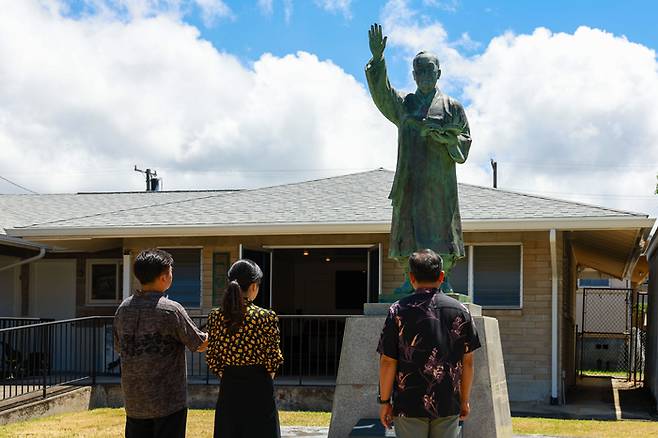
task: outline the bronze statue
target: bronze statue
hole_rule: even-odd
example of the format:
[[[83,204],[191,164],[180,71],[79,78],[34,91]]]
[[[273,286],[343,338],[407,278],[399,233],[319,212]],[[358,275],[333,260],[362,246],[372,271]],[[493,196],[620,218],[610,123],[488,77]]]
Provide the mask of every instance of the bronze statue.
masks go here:
[[[470,132],[464,109],[460,103],[440,91],[436,84],[441,74],[438,57],[426,51],[417,54],[413,61],[413,76],[417,85],[417,90],[404,96],[393,89],[388,79],[383,55],[387,39],[383,36],[381,25],[375,24],[369,29],[369,43],[372,56],[366,67],[366,76],[373,101],[385,117],[398,127],[398,155],[395,177],[389,197],[392,201],[393,211],[390,241],[389,257],[397,259],[403,266],[407,266],[406,258],[417,249],[429,248],[440,254],[444,262],[444,269],[447,275],[458,259],[464,257],[464,248],[458,200],[458,191],[455,164],[466,162],[471,142]],[[396,296],[412,292],[411,285],[407,281],[394,292]],[[450,284],[445,282],[444,291],[452,291]]]

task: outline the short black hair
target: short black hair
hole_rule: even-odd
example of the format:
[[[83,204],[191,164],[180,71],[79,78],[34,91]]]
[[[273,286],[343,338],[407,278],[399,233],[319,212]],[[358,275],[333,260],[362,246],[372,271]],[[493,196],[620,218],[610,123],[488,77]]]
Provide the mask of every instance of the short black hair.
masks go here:
[[[173,266],[173,257],[166,251],[159,249],[152,248],[141,251],[136,258],[133,265],[134,274],[142,285],[147,284],[152,282],[168,270],[170,266]]]
[[[438,280],[443,268],[442,257],[430,249],[423,249],[412,253],[409,257],[409,264],[410,272],[414,274],[414,276],[418,282],[434,282]]]

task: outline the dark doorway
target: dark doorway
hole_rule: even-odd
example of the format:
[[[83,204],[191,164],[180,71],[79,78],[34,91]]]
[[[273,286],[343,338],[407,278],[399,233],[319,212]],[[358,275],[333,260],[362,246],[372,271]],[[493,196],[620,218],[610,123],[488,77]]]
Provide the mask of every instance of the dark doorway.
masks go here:
[[[271,267],[270,258],[272,254],[268,251],[247,249],[243,247],[242,256],[243,258],[252,260],[260,267],[263,272],[263,279],[262,279],[258,295],[254,301],[254,304],[263,308],[270,308],[270,285]]]
[[[272,279],[273,307],[279,314],[306,315],[362,314],[363,304],[368,301],[368,248],[296,248],[294,249],[273,249],[273,275]]]

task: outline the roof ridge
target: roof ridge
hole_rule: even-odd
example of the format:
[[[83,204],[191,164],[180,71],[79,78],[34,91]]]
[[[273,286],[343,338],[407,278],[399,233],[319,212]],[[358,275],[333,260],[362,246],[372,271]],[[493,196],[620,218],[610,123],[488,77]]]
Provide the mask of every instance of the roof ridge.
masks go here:
[[[506,189],[496,188],[467,183],[457,183],[460,185],[469,186],[496,192],[502,192],[514,194],[533,198],[546,200],[556,202],[560,202],[580,206],[590,207],[613,212],[636,216],[649,217],[647,214],[638,212],[616,209],[595,204],[588,203],[563,199],[547,196]]]
[[[251,192],[269,189],[281,187],[293,186],[311,183],[333,179],[366,174],[378,172],[382,171],[389,172],[394,172],[390,170],[380,167],[375,169],[353,173],[337,175],[326,177],[302,181],[288,183],[278,184],[270,185],[272,186],[259,187],[251,189],[246,189],[242,192]]]

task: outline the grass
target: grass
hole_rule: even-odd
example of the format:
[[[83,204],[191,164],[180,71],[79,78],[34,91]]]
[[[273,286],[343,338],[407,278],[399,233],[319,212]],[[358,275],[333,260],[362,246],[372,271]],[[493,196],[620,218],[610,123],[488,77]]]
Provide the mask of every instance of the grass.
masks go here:
[[[124,409],[96,409],[87,412],[59,415],[12,424],[0,428],[0,437],[122,437],[125,418]],[[658,422],[642,421],[607,421],[561,420],[537,418],[513,418],[514,434],[536,434],[569,437],[609,438],[631,437],[658,438]],[[281,424],[285,426],[305,426],[328,427],[330,419],[330,412],[280,412]],[[188,436],[198,438],[212,437],[214,410],[190,410],[188,417]]]
[[[17,437],[122,437],[125,423],[125,409],[102,408],[80,413],[64,414],[22,422],[0,427],[0,438]],[[214,410],[190,410],[188,414],[187,429],[187,436],[198,438],[213,437]],[[328,427],[331,414],[327,412],[285,412],[280,412],[280,421],[283,426],[321,426]]]
[[[612,438],[635,437],[650,438],[654,438],[658,437],[658,422],[633,420],[613,421],[571,420],[567,420],[536,418],[513,418],[513,429],[515,434],[534,434],[567,437]]]
[[[610,377],[626,379],[628,376],[628,371],[615,371],[593,370],[583,370],[582,372],[584,376],[603,377]],[[631,377],[632,379],[632,374]]]

